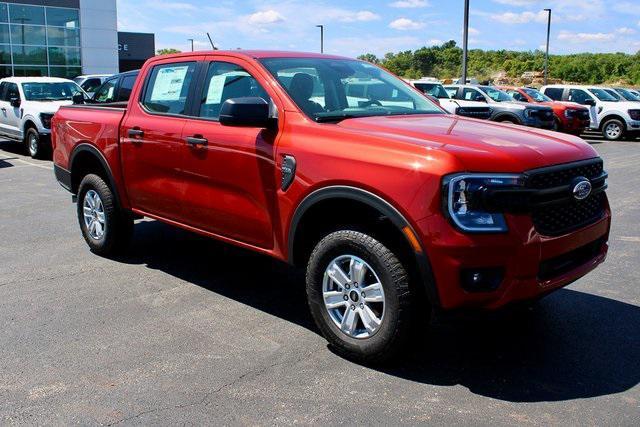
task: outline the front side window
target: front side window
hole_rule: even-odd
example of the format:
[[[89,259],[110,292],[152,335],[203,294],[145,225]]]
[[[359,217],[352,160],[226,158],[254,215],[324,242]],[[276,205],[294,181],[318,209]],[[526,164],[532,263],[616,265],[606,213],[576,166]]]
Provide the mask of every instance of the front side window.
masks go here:
[[[158,65],[153,68],[149,77],[142,104],[148,111],[156,113],[173,114],[185,114],[186,102],[196,65],[193,61],[189,63],[174,63],[162,65]]]
[[[597,88],[590,88],[589,91],[594,95],[601,101],[608,102],[616,102],[619,100],[618,99],[607,92],[606,90]]]
[[[31,83],[22,83],[22,89],[26,100],[35,101],[49,101],[72,100],[74,95],[81,93],[81,89],[74,82],[57,82],[53,83],[37,82]]]
[[[470,88],[463,88],[462,94],[462,98],[465,100],[472,101],[484,101],[484,96],[478,91],[474,89]]]
[[[630,91],[626,89],[620,88],[621,89],[617,89],[617,91],[625,100],[632,101],[640,101],[640,96],[637,95]]]
[[[445,87],[445,89],[450,98],[452,98],[452,99],[456,97],[458,91],[457,87],[450,87],[449,86]]]
[[[117,83],[117,79],[114,78],[106,81],[101,85],[95,93],[93,98],[95,102],[104,103],[113,102],[115,98],[115,91]]]
[[[83,90],[87,92],[94,92],[101,84],[101,80],[98,78],[89,78],[80,85]]]
[[[619,101],[624,99],[623,97],[614,90],[612,89],[605,89],[606,92],[613,97]]]
[[[17,84],[16,83],[12,83],[8,82],[10,83],[1,83],[6,86],[4,87],[2,91],[2,100],[9,102],[12,99],[20,99],[20,96]]]
[[[513,101],[513,98],[508,94],[496,88],[488,86],[483,86],[479,88],[495,102],[506,102]]]
[[[569,94],[569,96],[568,100],[579,104],[584,104],[589,100],[593,100],[593,98],[583,90],[579,89],[570,89]]]
[[[232,98],[247,97],[259,97],[264,99],[268,102],[271,100],[267,93],[260,85],[255,78],[250,75],[245,69],[238,65],[231,63],[214,61],[210,63],[201,98],[201,102],[199,112],[199,117],[217,119],[222,105],[225,101]]]
[[[427,99],[409,87],[397,77],[367,62],[355,60],[322,58],[267,58],[260,61],[277,80],[290,97],[307,116],[316,121],[322,122],[339,121],[346,118],[394,115],[441,114],[442,110]]]
[[[535,101],[538,102],[550,102],[554,100],[539,91],[535,89],[529,88],[524,88],[523,91]],[[562,96],[562,92],[560,92],[560,97]]]
[[[523,95],[519,92],[515,90],[509,90],[505,92],[508,93],[514,100],[522,102],[528,102],[528,99]]]

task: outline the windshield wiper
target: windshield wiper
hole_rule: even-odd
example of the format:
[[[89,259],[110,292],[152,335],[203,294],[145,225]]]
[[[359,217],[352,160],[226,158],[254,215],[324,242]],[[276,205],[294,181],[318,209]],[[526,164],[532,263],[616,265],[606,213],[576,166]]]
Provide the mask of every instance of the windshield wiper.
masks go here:
[[[316,116],[315,121],[319,123],[328,122],[338,122],[346,119],[362,117],[367,117],[365,116],[346,113],[344,114],[334,115]]]

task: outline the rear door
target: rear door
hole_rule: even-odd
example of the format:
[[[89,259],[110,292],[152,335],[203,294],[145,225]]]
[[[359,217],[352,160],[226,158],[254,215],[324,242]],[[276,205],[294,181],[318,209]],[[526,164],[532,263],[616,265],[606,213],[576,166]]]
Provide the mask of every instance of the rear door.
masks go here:
[[[137,102],[130,102],[128,112],[123,121],[120,135],[123,172],[129,199],[133,208],[154,216],[182,222],[182,207],[184,184],[182,169],[182,160],[184,144],[182,133],[185,124],[187,110],[194,88],[196,72],[203,57],[194,57],[177,61],[173,59],[159,61],[147,69],[142,82],[132,94]]]
[[[587,101],[592,101],[597,104],[597,100],[584,90],[583,89],[571,88],[568,92],[568,101],[577,103],[589,108],[590,116],[590,127],[596,130],[599,126],[599,122],[598,118],[597,105],[589,105],[586,104]]]
[[[222,126],[218,120],[221,105],[228,99],[242,97],[261,97],[270,102],[276,102],[274,96],[260,84],[259,71],[252,64],[236,58],[211,56],[207,58],[202,80],[197,88],[193,111],[194,118],[187,121],[183,131],[183,138],[185,190],[183,203],[187,224],[229,238],[264,248],[271,248],[273,244],[273,229],[272,220],[275,210],[276,193],[279,183],[276,178],[275,167],[275,140],[279,132],[260,128]]]

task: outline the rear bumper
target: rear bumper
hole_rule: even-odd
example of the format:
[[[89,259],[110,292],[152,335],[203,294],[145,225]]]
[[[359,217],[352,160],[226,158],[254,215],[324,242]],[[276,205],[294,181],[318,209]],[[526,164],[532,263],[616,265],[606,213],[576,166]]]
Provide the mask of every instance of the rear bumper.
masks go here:
[[[532,300],[567,285],[588,273],[605,260],[608,249],[608,240],[611,218],[608,205],[604,216],[594,223],[565,235],[556,237],[545,237],[535,231],[530,217],[523,215],[508,215],[509,232],[502,234],[464,234],[454,229],[444,217],[437,215],[429,217],[419,222],[419,232],[425,236],[430,236],[426,245],[441,308],[445,310],[463,308],[495,309],[517,301]],[[469,291],[462,286],[467,271],[499,271],[501,275],[497,287],[488,291]]]

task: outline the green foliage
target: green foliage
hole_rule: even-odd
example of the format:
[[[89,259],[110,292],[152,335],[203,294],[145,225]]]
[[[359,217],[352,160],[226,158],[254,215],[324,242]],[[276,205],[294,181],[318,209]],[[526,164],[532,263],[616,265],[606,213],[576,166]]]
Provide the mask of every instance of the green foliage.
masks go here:
[[[157,54],[160,55],[170,54],[181,53],[181,51],[177,49],[173,48],[165,48],[157,50]]]
[[[567,55],[550,55],[550,78],[571,82],[596,84],[608,82],[621,81],[636,85],[640,84],[640,51],[634,55],[619,53],[607,53],[595,54],[587,53]],[[439,78],[455,78],[461,76],[462,50],[454,41],[448,41],[439,46],[423,47],[414,51],[404,51],[396,53],[388,53],[381,59],[369,53],[359,57],[370,62],[380,64],[395,74],[407,78],[418,78],[424,76],[431,76]],[[510,77],[520,77],[524,71],[544,71],[544,51],[525,51],[493,50],[487,51],[475,49],[469,51],[468,64],[468,75],[485,81],[494,73],[504,71]]]

